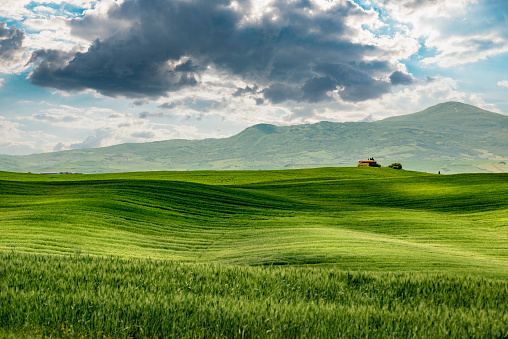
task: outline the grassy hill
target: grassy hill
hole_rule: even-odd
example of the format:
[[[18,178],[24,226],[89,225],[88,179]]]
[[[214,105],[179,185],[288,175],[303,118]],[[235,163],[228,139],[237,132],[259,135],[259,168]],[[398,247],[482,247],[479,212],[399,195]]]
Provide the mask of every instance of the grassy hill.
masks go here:
[[[371,123],[357,122],[340,123],[322,122],[315,124],[281,127],[265,124],[255,125],[232,137],[221,139],[189,140],[172,140],[140,144],[125,144],[95,149],[75,150],[25,156],[0,156],[0,170],[27,172],[81,172],[86,173],[159,170],[201,170],[306,168],[328,166],[353,166],[358,160],[374,157],[386,166],[394,162],[401,162],[407,169],[437,173],[490,172],[508,172],[508,116],[492,113],[476,107],[455,102],[450,102],[434,106],[424,111]]]
[[[156,172],[55,176],[0,172],[0,337],[144,338],[165,337],[191,338],[200,337],[246,338],[329,337],[419,338],[440,337],[507,337],[508,319],[508,174],[466,174],[445,176],[380,168],[322,168],[278,171],[218,171]]]
[[[508,276],[508,255],[505,222],[507,216],[508,178],[506,174],[441,176],[387,169],[326,168],[318,169],[278,171],[172,172],[129,173],[104,175],[49,176],[5,173],[1,175],[1,211],[2,238],[0,249],[9,250],[12,243],[17,251],[56,254],[71,254],[77,249],[88,254],[182,260],[192,262],[215,262],[256,265],[269,264],[332,264],[351,269],[413,271],[442,271],[443,266],[449,271],[471,272],[477,270],[483,274]]]

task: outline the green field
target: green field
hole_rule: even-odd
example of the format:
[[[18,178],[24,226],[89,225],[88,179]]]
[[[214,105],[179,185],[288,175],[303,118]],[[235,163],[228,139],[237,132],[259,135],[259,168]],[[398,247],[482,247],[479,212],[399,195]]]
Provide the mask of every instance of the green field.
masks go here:
[[[378,168],[323,168],[285,171],[155,172],[90,175],[41,175],[0,173],[0,336],[109,337],[363,337],[507,337],[508,330],[508,174],[482,174],[438,175]]]

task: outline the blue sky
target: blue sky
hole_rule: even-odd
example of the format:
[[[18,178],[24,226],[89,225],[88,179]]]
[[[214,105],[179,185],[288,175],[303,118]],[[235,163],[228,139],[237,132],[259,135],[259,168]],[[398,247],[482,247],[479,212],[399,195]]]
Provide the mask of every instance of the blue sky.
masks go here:
[[[441,102],[460,101],[503,114],[508,112],[508,1],[502,0],[255,0],[2,0],[0,11],[0,154],[25,154],[111,145],[128,142],[144,142],[177,138],[194,139],[230,136],[253,124],[262,123],[285,125],[323,121],[369,121],[418,111]]]

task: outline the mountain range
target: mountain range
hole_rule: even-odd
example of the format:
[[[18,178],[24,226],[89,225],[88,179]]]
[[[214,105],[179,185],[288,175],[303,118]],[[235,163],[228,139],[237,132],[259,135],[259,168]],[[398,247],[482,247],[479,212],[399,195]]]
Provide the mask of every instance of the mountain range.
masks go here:
[[[384,166],[394,162],[401,162],[404,169],[449,173],[472,172],[508,172],[508,116],[487,111],[477,107],[457,102],[446,102],[412,114],[393,117],[373,122],[348,122],[340,123],[328,122],[280,127],[268,124],[254,125],[231,137],[219,139],[189,140],[172,140],[134,144],[124,144],[92,149],[83,149],[19,156],[0,155],[0,170],[20,172],[73,172],[90,173],[159,170],[244,170],[298,168],[332,166],[356,166],[357,161],[373,157]]]

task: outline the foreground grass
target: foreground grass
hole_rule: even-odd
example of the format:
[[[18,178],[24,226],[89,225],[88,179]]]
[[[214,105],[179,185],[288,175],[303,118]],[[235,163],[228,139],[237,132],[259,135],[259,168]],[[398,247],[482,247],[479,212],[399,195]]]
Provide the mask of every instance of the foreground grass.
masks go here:
[[[253,267],[218,264],[190,264],[181,262],[140,259],[101,258],[79,255],[51,256],[11,253],[0,253],[0,336],[23,337],[105,337],[114,338],[137,337],[217,337],[221,338],[294,337],[337,337],[341,338],[376,337],[394,338],[407,337],[437,338],[452,337],[502,338],[508,336],[508,281],[473,276],[448,274],[351,272],[330,268],[278,266],[263,266]]]

